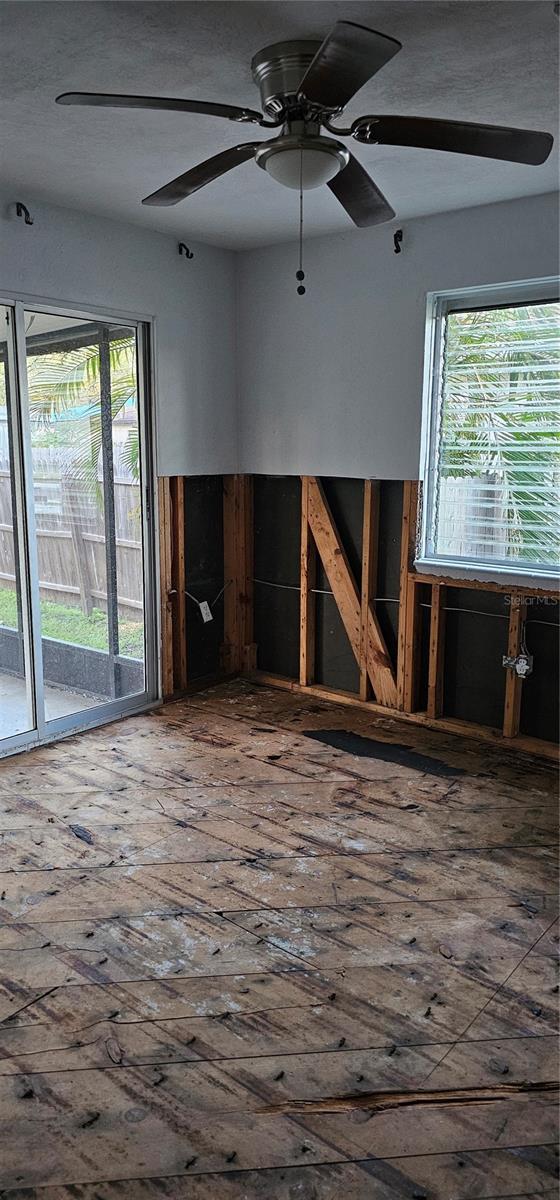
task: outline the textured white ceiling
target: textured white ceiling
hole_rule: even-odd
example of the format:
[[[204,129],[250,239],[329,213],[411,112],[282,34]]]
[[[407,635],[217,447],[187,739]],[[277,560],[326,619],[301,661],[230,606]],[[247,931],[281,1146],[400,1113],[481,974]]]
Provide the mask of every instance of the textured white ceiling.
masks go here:
[[[0,145],[2,182],[14,188],[14,199],[36,195],[56,203],[141,223],[156,229],[238,248],[290,239],[297,234],[297,195],[278,185],[253,163],[245,164],[172,209],[142,209],[141,198],[218,150],[268,133],[253,126],[237,126],[217,118],[173,113],[61,108],[53,103],[57,93],[69,90],[111,91],[191,97],[259,107],[259,96],[250,76],[250,59],[258,49],[274,41],[297,37],[322,38],[336,19],[348,18],[400,39],[404,49],[358,94],[345,113],[349,119],[368,112],[395,112],[545,129],[557,135],[558,23],[552,0],[365,0],[361,2],[206,0],[193,3],[80,0],[0,1]],[[540,168],[434,152],[352,145],[401,218],[554,190],[558,185],[558,151]],[[306,235],[348,231],[354,226],[326,187],[306,195]]]

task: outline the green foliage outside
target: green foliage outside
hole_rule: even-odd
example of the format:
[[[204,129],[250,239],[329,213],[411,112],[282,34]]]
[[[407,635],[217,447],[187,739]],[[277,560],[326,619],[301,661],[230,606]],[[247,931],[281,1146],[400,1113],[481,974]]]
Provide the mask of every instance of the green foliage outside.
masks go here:
[[[27,362],[29,404],[33,430],[34,447],[48,446],[73,447],[73,460],[69,472],[74,478],[79,479],[95,494],[101,511],[103,507],[103,491],[98,482],[98,475],[102,441],[100,398],[100,356],[98,343],[58,352],[31,355]],[[136,366],[136,349],[134,336],[113,339],[109,346],[112,420],[115,420],[137,393]],[[139,453],[138,430],[136,425],[129,433],[122,451],[122,459],[135,481],[139,481]],[[63,417],[71,417],[72,421],[63,421]]]
[[[81,481],[97,500],[99,511],[103,512],[103,490],[98,481],[99,464],[101,453],[100,374],[99,346],[94,342],[90,345],[52,353],[31,354],[27,361],[29,401],[33,445],[36,449],[53,446],[73,451],[66,469],[70,476]],[[42,635],[66,643],[103,651],[108,649],[106,613],[94,608],[89,618],[79,608],[40,599]],[[114,338],[110,343],[111,397],[112,416],[114,421],[137,394],[135,337]],[[137,658],[144,658],[143,622],[119,618],[119,648],[122,655]],[[123,462],[128,468],[134,481],[139,479],[139,454],[138,429],[135,424],[129,431],[121,452]],[[0,624],[13,629],[18,627],[17,603],[15,590],[0,588]],[[6,405],[4,372],[0,372],[0,409]]]
[[[107,618],[105,613],[98,609],[93,609],[91,616],[87,616],[78,608],[64,605],[41,599],[41,615],[42,635],[66,643],[103,651],[107,651]],[[119,623],[119,646],[121,655],[143,659],[143,623],[139,621],[127,621],[120,618]],[[5,626],[13,629],[18,627],[17,599],[15,591],[1,588],[0,593],[0,626]]]
[[[556,301],[449,314],[446,324],[445,362],[439,469],[443,478],[493,480],[500,482],[509,525],[508,558],[556,565],[560,557],[560,519],[558,498],[560,485],[560,305]]]

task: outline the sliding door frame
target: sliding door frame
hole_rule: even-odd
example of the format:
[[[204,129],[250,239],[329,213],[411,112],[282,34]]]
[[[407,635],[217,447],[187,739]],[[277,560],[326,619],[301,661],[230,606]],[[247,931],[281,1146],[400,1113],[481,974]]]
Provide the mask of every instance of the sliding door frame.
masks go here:
[[[15,483],[21,599],[27,698],[35,723],[33,730],[4,738],[0,744],[0,758],[152,707],[160,696],[159,665],[159,609],[157,585],[154,388],[153,353],[154,317],[97,308],[85,310],[70,303],[41,302],[37,297],[13,293],[8,298],[0,297],[0,304],[9,309],[14,318],[14,328],[8,342],[8,370],[10,374],[10,407]],[[49,721],[45,721],[39,577],[34,501],[30,414],[28,400],[25,323],[24,313],[30,311],[94,322],[125,325],[135,331],[140,457],[140,479],[142,526],[144,620],[144,691],[130,697],[111,699],[105,703]]]
[[[13,299],[11,303],[2,303],[9,311],[10,329],[7,339],[7,362],[9,397],[9,417],[11,440],[10,468],[13,476],[12,483],[14,544],[17,548],[16,594],[19,584],[19,607],[21,615],[25,685],[28,717],[31,723],[30,729],[10,736],[2,741],[2,755],[34,743],[38,738],[38,709],[36,697],[42,687],[41,676],[42,661],[38,661],[39,679],[37,675],[32,633],[32,569],[28,552],[33,540],[29,525],[29,514],[26,502],[26,475],[23,444],[22,406],[19,383],[20,348],[18,342],[16,305]]]

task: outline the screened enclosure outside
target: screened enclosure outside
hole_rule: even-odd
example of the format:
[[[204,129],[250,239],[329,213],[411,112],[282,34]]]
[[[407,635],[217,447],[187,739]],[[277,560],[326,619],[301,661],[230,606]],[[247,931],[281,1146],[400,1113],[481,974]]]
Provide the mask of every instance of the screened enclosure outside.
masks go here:
[[[554,300],[505,306],[449,311],[441,319],[439,388],[434,389],[435,427],[432,450],[435,459],[432,488],[428,492],[428,555],[434,559],[534,570],[534,574],[554,574],[560,564],[560,303]]]
[[[9,409],[9,356],[4,350],[0,375],[0,739],[34,727],[38,697],[29,697],[24,668],[26,638],[34,643],[36,684],[41,679],[40,709],[45,723],[145,692],[145,578],[141,434],[137,328],[27,311],[22,314],[25,333],[25,380],[18,399],[22,410],[22,437],[27,446],[24,510],[36,568],[35,603],[31,603],[28,624],[41,627],[26,630],[25,610],[20,596],[18,546],[14,509],[13,423]]]

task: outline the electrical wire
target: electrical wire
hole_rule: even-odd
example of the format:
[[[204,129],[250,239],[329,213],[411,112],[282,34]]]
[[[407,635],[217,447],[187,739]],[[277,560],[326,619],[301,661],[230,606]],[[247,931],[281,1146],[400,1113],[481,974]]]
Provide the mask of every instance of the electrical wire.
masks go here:
[[[208,607],[212,610],[224,593],[226,589],[233,582],[229,579],[220,590],[212,602],[209,603]],[[185,589],[184,594],[199,607],[205,601],[201,601],[191,593]]]
[[[493,613],[488,611],[471,609],[453,606],[443,606],[444,611],[495,618],[509,621],[509,613]],[[254,578],[253,582],[260,585],[285,590],[290,590],[301,593],[301,588],[295,585],[287,585],[270,581]],[[560,626],[555,622],[545,621],[537,619],[527,619],[526,625],[536,624],[551,627],[560,631]],[[399,605],[400,599],[393,597],[377,597],[371,597],[371,603],[391,603]],[[334,596],[333,590],[313,588],[309,590],[313,594],[317,594]],[[431,609],[432,605],[426,602],[420,602],[419,608]]]

